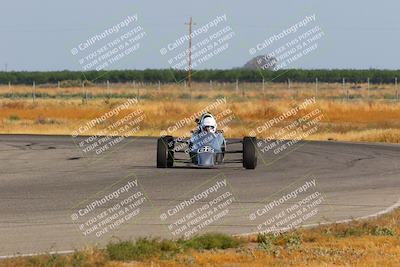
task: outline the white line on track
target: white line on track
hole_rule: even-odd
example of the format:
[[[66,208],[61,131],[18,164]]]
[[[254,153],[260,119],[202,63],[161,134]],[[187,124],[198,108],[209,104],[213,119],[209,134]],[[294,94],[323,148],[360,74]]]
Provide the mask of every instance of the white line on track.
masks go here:
[[[339,221],[331,222],[326,222],[310,224],[306,225],[302,225],[296,228],[302,227],[303,228],[309,228],[318,226],[323,225],[335,224],[344,223],[348,223],[352,221],[362,220],[374,218],[379,216],[390,212],[399,207],[400,207],[400,198],[397,202],[383,210],[380,211],[372,214],[351,219],[337,220]],[[246,236],[255,235],[259,233],[260,232],[249,232],[251,233],[247,233],[232,235],[235,236]]]

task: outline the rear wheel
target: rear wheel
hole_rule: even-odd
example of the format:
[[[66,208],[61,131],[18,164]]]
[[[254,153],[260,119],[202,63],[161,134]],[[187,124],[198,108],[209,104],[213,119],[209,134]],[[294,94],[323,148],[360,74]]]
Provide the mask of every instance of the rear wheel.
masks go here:
[[[157,168],[163,168],[172,167],[174,162],[174,150],[173,152],[174,146],[174,140],[172,136],[166,136],[159,138],[157,142]]]
[[[256,144],[257,140],[256,137],[244,137],[243,140],[243,167],[247,169],[255,169],[257,165],[257,157]]]

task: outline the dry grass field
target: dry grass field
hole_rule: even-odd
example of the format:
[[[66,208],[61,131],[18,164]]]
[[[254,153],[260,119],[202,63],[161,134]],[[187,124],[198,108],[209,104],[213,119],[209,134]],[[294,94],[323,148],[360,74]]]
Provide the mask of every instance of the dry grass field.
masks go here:
[[[138,97],[139,103],[124,110],[104,124],[98,125],[84,134],[98,134],[103,128],[139,108],[144,112],[145,118],[140,125],[140,130],[134,135],[149,136],[159,136],[161,131],[168,129],[182,119],[190,117],[211,104],[218,98],[225,97],[227,102],[210,111],[216,115],[228,110],[233,114],[224,129],[227,137],[241,137],[272,119],[276,118],[314,96],[315,103],[295,115],[264,131],[257,133],[257,137],[264,138],[270,136],[274,132],[316,109],[320,110],[323,117],[318,123],[318,130],[305,138],[312,140],[332,140],[400,143],[400,102],[396,100],[396,93],[393,85],[371,85],[369,94],[365,84],[347,86],[344,91],[341,84],[320,84],[316,95],[315,84],[301,84],[291,83],[290,87],[286,84],[265,84],[263,91],[261,84],[240,84],[236,90],[236,84],[217,84],[195,84],[191,89],[178,85],[146,85],[118,84],[111,87],[61,88],[43,87],[11,86],[0,86],[0,133],[17,134],[60,134],[69,135],[78,128],[93,119],[99,117],[123,103],[129,98]],[[170,133],[175,136],[188,135],[190,129],[196,125],[192,122],[181,126]],[[31,97],[35,91],[35,100]]]
[[[191,89],[176,85],[162,85],[160,89],[155,85],[115,85],[111,88],[101,87],[75,88],[55,88],[35,87],[36,98],[32,100],[32,88],[20,86],[10,88],[6,86],[0,87],[0,134],[62,134],[69,135],[90,121],[114,110],[128,99],[138,97],[139,102],[122,111],[117,115],[85,132],[85,134],[98,134],[106,128],[136,110],[142,110],[145,116],[136,135],[143,136],[159,136],[161,132],[169,129],[183,119],[191,117],[224,96],[226,102],[209,111],[215,114],[221,114],[228,110],[232,118],[223,128],[227,137],[242,137],[309,100],[309,104],[295,114],[256,134],[259,138],[265,138],[296,121],[300,122],[303,117],[317,109],[322,116],[317,125],[317,130],[304,138],[311,140],[332,140],[400,143],[400,104],[397,100],[392,85],[371,86],[369,93],[365,85],[348,85],[349,93],[339,84],[321,84],[317,93],[313,84],[293,84],[288,88],[288,84],[269,84],[264,87],[264,93],[260,84],[240,84],[237,91],[234,84],[195,84]],[[400,266],[400,209],[373,220],[323,226],[312,229],[301,229],[276,237],[264,235],[232,240],[225,236],[203,246],[189,245],[173,241],[141,241],[122,243],[102,249],[90,248],[68,255],[48,255],[2,260],[0,266],[146,266],[361,266]],[[175,128],[168,133],[177,136],[187,135],[195,125],[194,121]],[[227,242],[232,245],[223,246]]]
[[[400,210],[396,210],[390,214],[386,214],[374,219],[322,226],[311,229],[301,229],[276,236],[269,234],[240,238],[234,238],[219,234],[211,234],[195,237],[187,241],[155,240],[147,239],[109,244],[106,249],[90,248],[67,255],[46,255],[31,257],[22,257],[0,261],[0,267],[39,266],[74,266],[78,267],[89,266],[125,267],[130,266],[288,266],[300,267],[307,266],[346,266],[365,267],[376,266],[395,267],[400,266]]]

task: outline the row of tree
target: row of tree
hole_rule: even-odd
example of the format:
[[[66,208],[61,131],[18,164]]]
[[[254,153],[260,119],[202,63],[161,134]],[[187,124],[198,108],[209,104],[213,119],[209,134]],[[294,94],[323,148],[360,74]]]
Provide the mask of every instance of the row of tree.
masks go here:
[[[264,79],[265,82],[285,82],[289,80],[299,82],[315,82],[316,78],[321,82],[342,82],[344,77],[346,82],[356,83],[365,82],[369,79],[370,83],[393,83],[396,77],[400,77],[400,70],[383,70],[371,69],[365,70],[337,69],[327,70],[329,69],[309,70],[295,69],[274,71],[268,70],[263,71],[259,70],[233,69],[228,70],[205,70],[193,71],[192,79],[196,82],[207,82],[211,81],[222,82],[234,82],[238,80],[241,82],[260,82]],[[101,71],[89,71],[85,72],[75,71],[30,72],[0,72],[0,84],[30,84],[34,82],[37,84],[55,84],[61,81],[69,80],[78,81],[87,81],[95,83],[100,83],[108,81],[114,83],[122,83],[135,81],[140,82],[159,83],[157,82],[166,83],[182,82],[187,79],[187,74],[185,71],[165,69],[148,69],[144,70],[123,70]]]

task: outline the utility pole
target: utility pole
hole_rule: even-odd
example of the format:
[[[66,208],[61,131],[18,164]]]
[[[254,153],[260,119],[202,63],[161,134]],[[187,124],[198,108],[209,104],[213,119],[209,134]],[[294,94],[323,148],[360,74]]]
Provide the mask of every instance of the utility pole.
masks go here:
[[[192,75],[192,27],[193,23],[192,18],[191,16],[190,19],[189,23],[186,23],[184,24],[189,25],[189,57],[188,74],[188,85],[189,89],[191,87]]]

